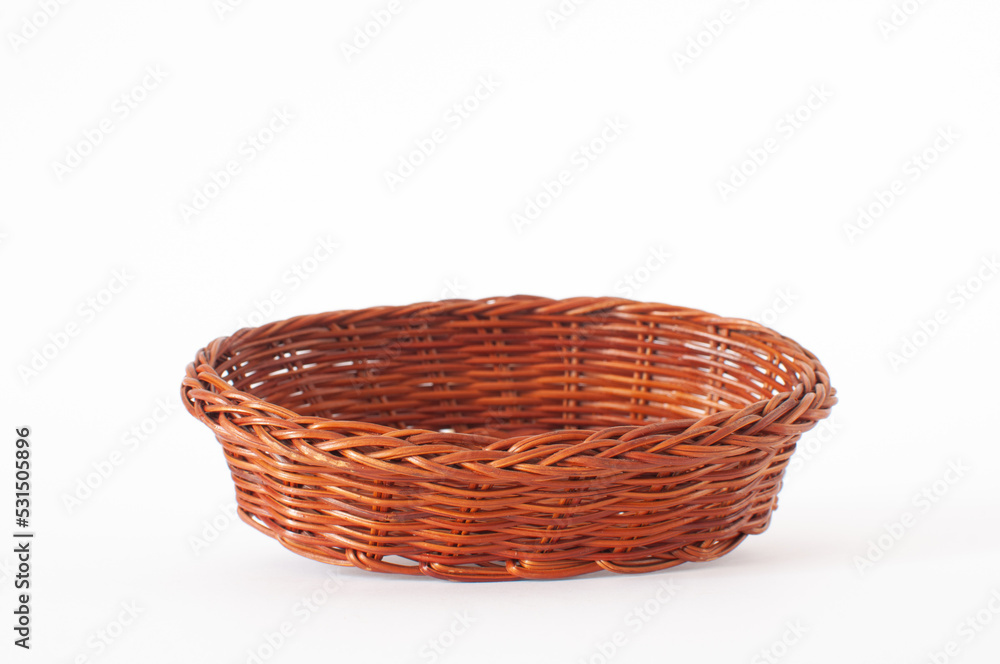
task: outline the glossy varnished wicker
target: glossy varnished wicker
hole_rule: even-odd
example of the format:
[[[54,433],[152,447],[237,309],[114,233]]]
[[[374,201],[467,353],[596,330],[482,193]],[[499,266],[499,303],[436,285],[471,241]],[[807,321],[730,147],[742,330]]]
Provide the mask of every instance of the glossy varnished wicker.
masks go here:
[[[837,403],[826,372],[815,356],[790,339],[753,322],[714,316],[697,310],[611,298],[550,299],[517,295],[477,301],[455,300],[302,316],[237,332],[207,345],[188,368],[181,392],[187,409],[212,429],[225,450],[242,519],[297,553],[317,560],[371,570],[466,580],[566,577],[601,570],[630,573],[662,569],[688,561],[707,561],[729,552],[748,535],[766,530],[794,443]]]

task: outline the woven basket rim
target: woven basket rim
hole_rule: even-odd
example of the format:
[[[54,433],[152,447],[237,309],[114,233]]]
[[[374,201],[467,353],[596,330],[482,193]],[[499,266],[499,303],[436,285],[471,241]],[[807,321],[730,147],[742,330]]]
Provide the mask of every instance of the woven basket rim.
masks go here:
[[[200,389],[210,393],[212,397],[284,422],[284,426],[314,432],[318,430],[360,432],[405,444],[408,437],[431,433],[438,439],[445,435],[455,443],[434,442],[443,451],[464,452],[489,445],[492,451],[514,456],[519,452],[497,445],[506,441],[517,442],[519,448],[538,440],[550,439],[555,434],[567,434],[581,441],[613,432],[615,437],[628,439],[641,435],[671,431],[677,433],[738,418],[745,427],[747,417],[761,417],[754,414],[780,399],[804,400],[829,407],[836,403],[836,390],[831,387],[828,375],[816,357],[799,343],[760,323],[743,318],[718,316],[701,310],[654,302],[643,302],[625,298],[584,296],[560,299],[520,294],[476,299],[459,298],[400,305],[386,305],[299,315],[253,327],[244,327],[230,335],[217,338],[200,351],[212,361],[229,348],[234,348],[249,336],[264,337],[305,320],[333,314],[347,315],[358,314],[369,320],[384,314],[407,310],[416,313],[427,308],[438,310],[444,305],[465,306],[536,303],[538,309],[547,305],[558,306],[563,314],[584,314],[599,311],[640,311],[645,314],[661,314],[668,318],[710,318],[716,327],[724,327],[728,331],[750,331],[777,339],[799,352],[807,362],[792,358],[811,380],[790,386],[790,390],[776,393],[743,406],[724,409],[699,417],[666,419],[661,422],[649,422],[600,428],[546,429],[541,433],[516,436],[495,436],[479,433],[449,432],[438,429],[400,428],[363,421],[305,415],[260,398],[251,391],[237,389],[222,376],[211,363],[191,362],[182,389],[183,402],[189,411],[201,419],[191,392]],[[730,346],[742,345],[730,336],[719,336],[717,340]],[[328,453],[315,449],[319,463]],[[569,304],[578,304],[577,308],[563,309]]]

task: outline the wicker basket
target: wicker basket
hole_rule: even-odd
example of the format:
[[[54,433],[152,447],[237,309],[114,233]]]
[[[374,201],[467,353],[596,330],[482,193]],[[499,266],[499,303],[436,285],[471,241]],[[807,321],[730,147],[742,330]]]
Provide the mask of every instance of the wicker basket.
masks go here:
[[[793,341],[758,324],[679,307],[613,298],[552,299],[517,295],[475,301],[453,300],[302,316],[249,329],[215,340],[188,366],[181,393],[187,409],[215,432],[232,472],[241,518],[293,551],[316,560],[371,570],[470,581],[567,577],[600,570],[635,574],[719,557],[768,526],[785,467],[800,435],[829,413],[837,398],[817,357]]]

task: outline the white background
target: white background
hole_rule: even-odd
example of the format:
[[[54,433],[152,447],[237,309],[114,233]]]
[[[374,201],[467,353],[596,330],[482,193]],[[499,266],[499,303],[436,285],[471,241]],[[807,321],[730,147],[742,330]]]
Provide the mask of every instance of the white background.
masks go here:
[[[3,282],[3,539],[12,542],[14,428],[30,425],[33,456],[32,651],[13,647],[13,546],[2,545],[4,662],[246,662],[254,650],[267,662],[754,662],[888,662],[995,662],[1000,648],[1000,553],[997,432],[1000,312],[998,201],[1000,130],[1000,5],[988,2],[842,1],[587,2],[553,27],[555,2],[402,2],[388,24],[349,58],[344,49],[389,2],[244,2],[228,12],[212,1],[51,3],[11,0],[0,11],[0,192],[0,278]],[[234,493],[220,447],[208,430],[181,409],[178,393],[185,366],[203,345],[247,323],[336,309],[516,293],[552,296],[623,295],[762,320],[818,354],[842,397],[833,418],[801,441],[770,529],[717,561],[637,576],[598,574],[566,581],[468,584],[374,574],[310,562],[228,516]],[[445,139],[396,187],[385,176],[440,127]],[[579,156],[610,120],[624,127],[591,162]],[[245,142],[269,126],[276,110],[292,118],[260,148]],[[519,229],[511,216],[525,211],[529,200],[551,204]],[[570,183],[550,201],[539,193],[564,170]],[[221,188],[211,178],[231,160],[240,170]],[[303,616],[299,602],[317,591],[323,605]],[[123,601],[141,612],[124,627],[117,624]],[[212,198],[194,215],[182,213],[200,191]],[[275,651],[266,644],[285,622],[292,630]],[[458,123],[448,111],[457,103],[477,107]],[[457,613],[473,623],[452,637]],[[871,221],[858,222],[858,207],[875,210]]]

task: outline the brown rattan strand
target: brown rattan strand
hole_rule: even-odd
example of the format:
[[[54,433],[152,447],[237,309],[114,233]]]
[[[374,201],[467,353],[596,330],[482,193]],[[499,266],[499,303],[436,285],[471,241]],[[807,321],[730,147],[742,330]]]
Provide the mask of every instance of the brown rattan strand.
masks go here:
[[[301,316],[238,332],[210,343],[188,367],[181,392],[187,409],[215,432],[230,467],[242,519],[295,552],[316,560],[371,570],[471,581],[567,577],[602,570],[632,574],[713,559],[732,550],[748,535],[766,530],[795,441],[837,403],[827,373],[815,356],[790,339],[756,323],[679,307],[614,298],[551,299],[518,295],[479,300],[452,300]]]

